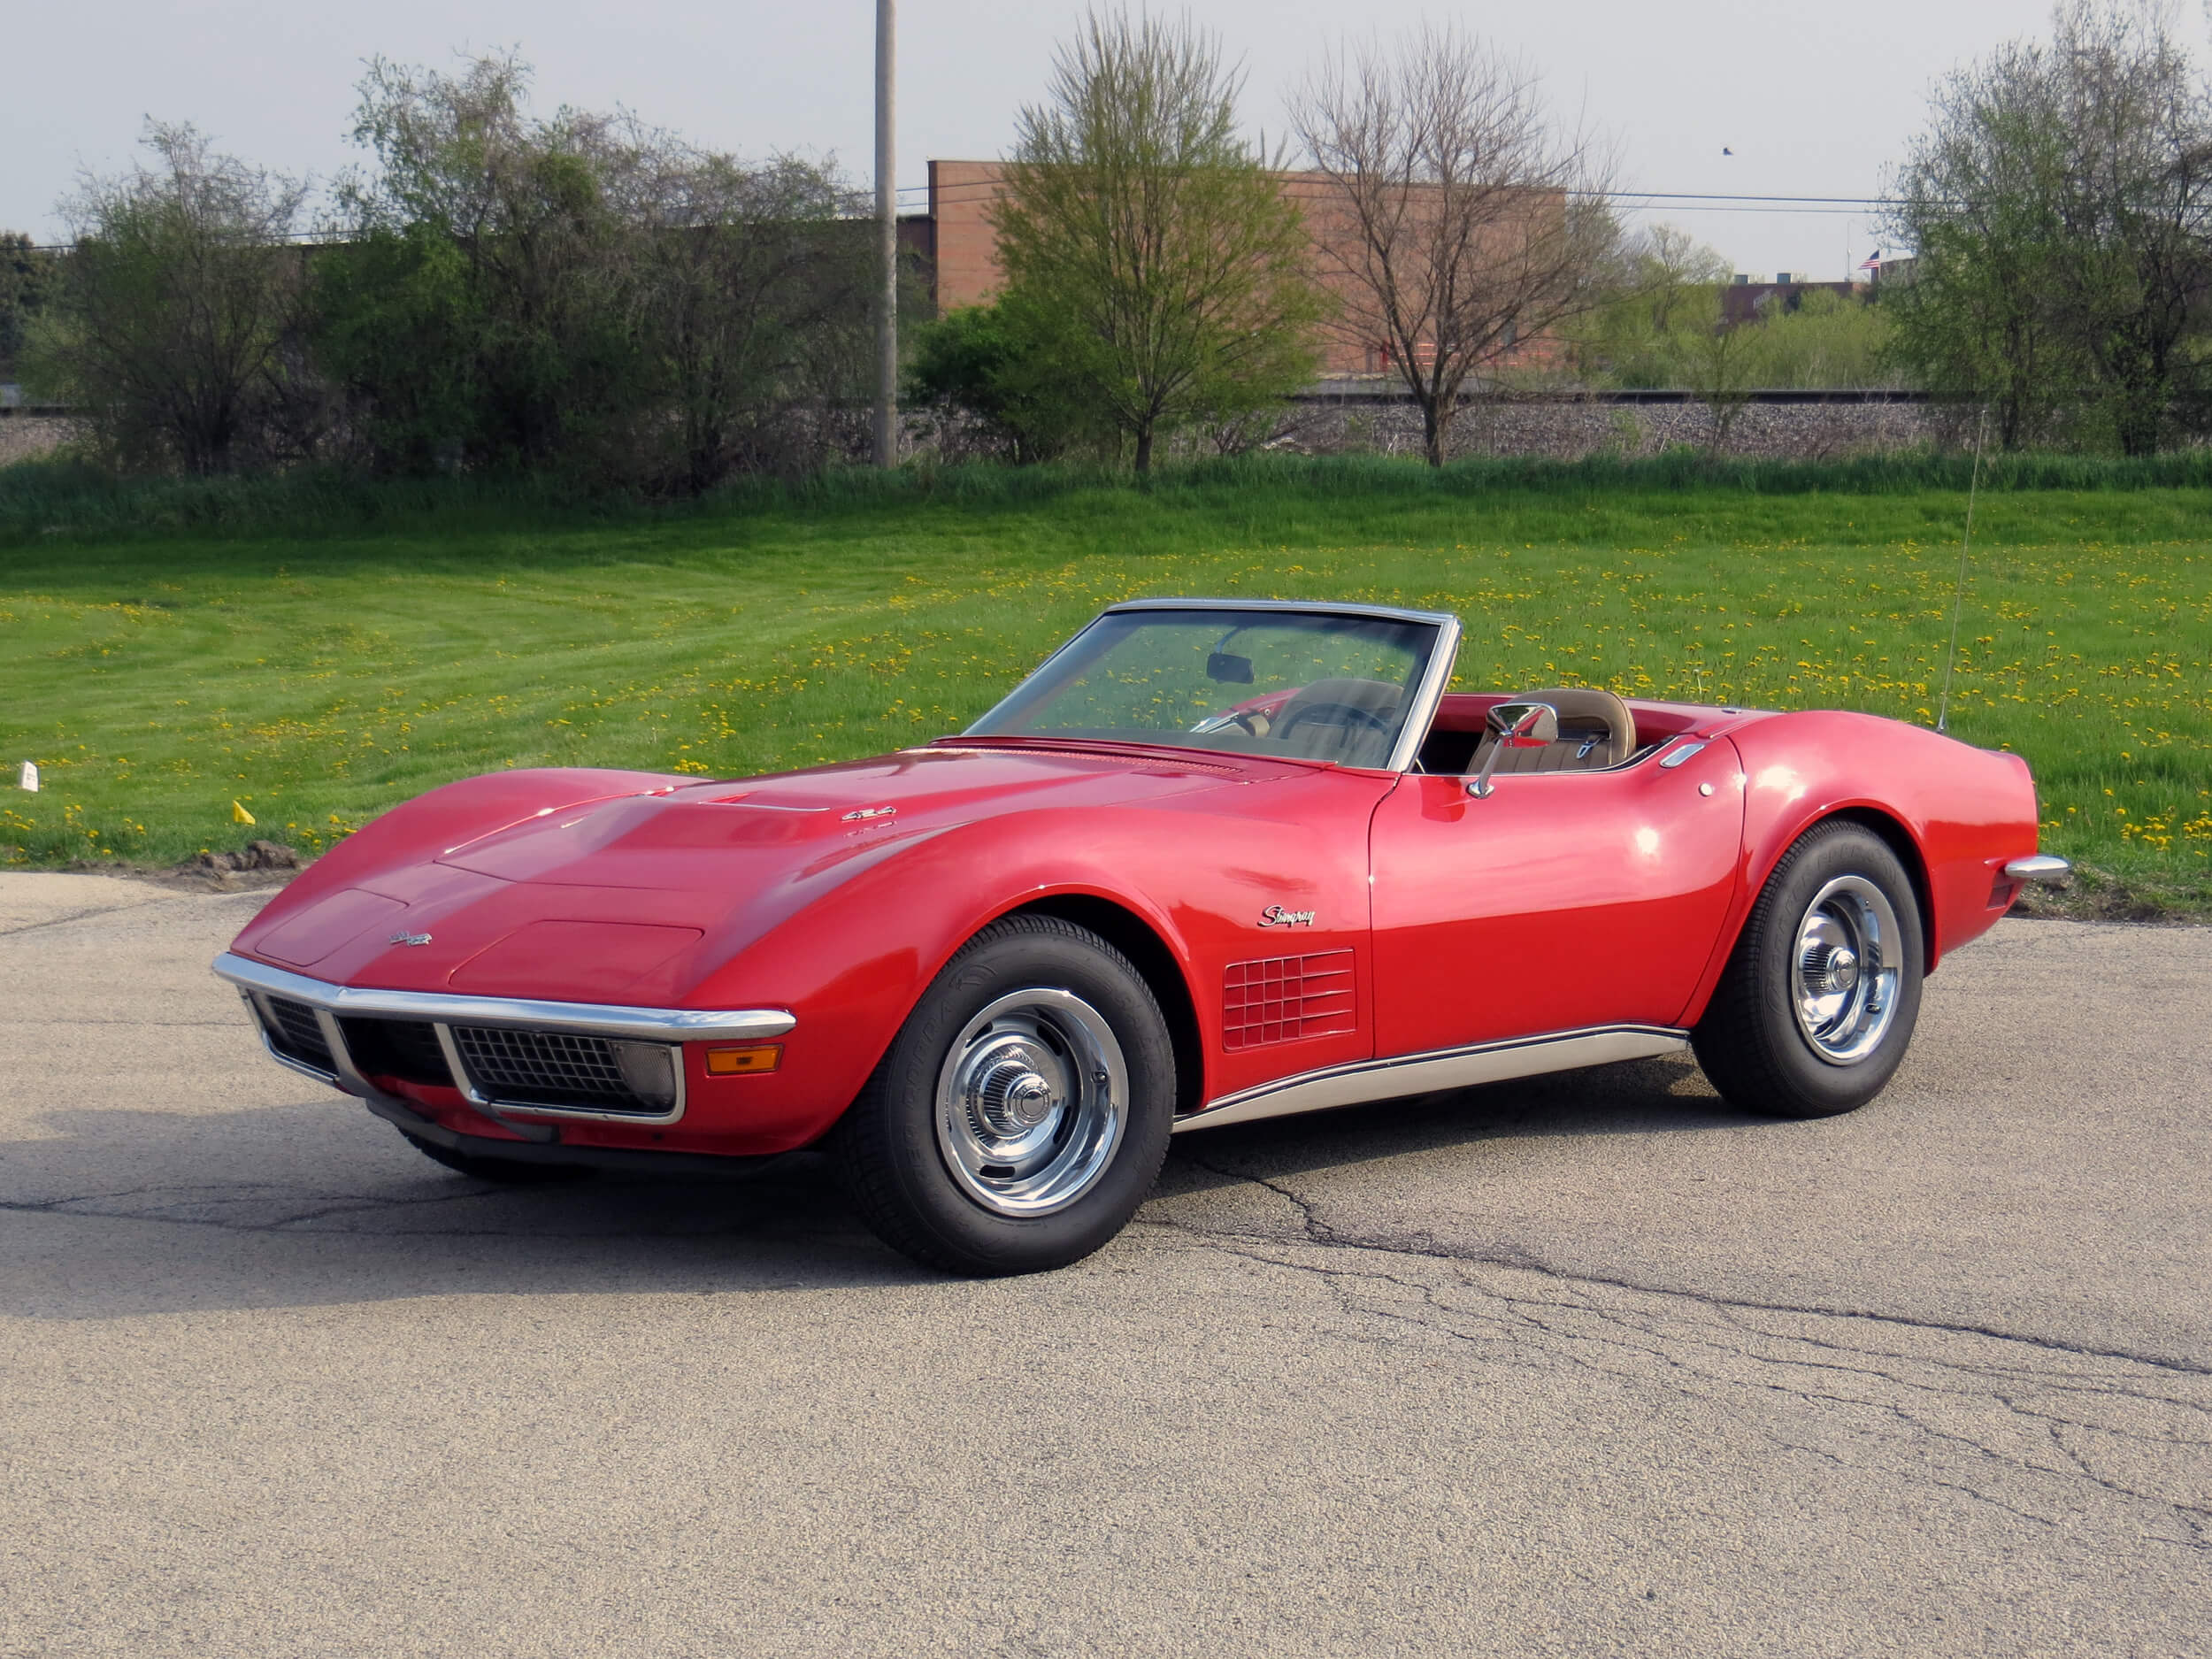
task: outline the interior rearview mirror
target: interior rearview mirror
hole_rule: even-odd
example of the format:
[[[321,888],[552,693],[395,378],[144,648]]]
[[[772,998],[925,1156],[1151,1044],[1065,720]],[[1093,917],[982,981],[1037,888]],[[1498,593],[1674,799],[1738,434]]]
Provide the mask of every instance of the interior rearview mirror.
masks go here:
[[[1210,653],[1206,671],[1210,679],[1217,683],[1252,684],[1254,680],[1253,663],[1248,657],[1217,650]]]
[[[1468,793],[1477,798],[1486,798],[1494,791],[1491,778],[1500,754],[1508,749],[1540,749],[1558,740],[1558,718],[1555,708],[1545,703],[1506,703],[1493,706],[1485,720],[1491,740],[1479,772],[1468,785]]]

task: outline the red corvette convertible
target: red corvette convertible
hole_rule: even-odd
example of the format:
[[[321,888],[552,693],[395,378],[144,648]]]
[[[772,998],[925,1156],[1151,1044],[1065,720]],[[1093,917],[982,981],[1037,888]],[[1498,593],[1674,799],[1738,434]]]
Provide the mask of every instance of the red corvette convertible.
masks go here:
[[[219,957],[277,1060],[356,1096],[438,1163],[486,1180],[537,1179],[588,1167],[695,1171],[821,1143],[841,1162],[860,1210],[890,1245],[925,1263],[966,1273],[1020,1272],[1071,1263],[1115,1236],[1151,1187],[1172,1133],[1691,1048],[1724,1097],[1750,1110],[1802,1118],[1850,1110],[1879,1092],[1907,1049],[1925,973],[2005,913],[2022,882],[2060,878],[2064,862],[2037,855],[2034,788],[2022,760],[1873,716],[1631,703],[1591,688],[1447,695],[1461,628],[1452,615],[1352,604],[1148,599],[1108,609],[963,735],[870,760],[733,782],[594,769],[504,772],[446,786],[391,811],[312,864]]]

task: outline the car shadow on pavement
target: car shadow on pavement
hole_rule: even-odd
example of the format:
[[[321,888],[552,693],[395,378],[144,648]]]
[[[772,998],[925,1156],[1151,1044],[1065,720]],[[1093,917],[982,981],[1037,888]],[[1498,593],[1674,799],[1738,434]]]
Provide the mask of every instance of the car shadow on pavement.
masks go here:
[[[99,1318],[148,1312],[317,1305],[455,1294],[741,1293],[928,1284],[941,1279],[877,1244],[853,1213],[826,1159],[804,1152],[729,1180],[599,1177],[509,1188],[460,1176],[426,1161],[387,1126],[346,1102],[318,1102],[218,1113],[92,1110],[43,1115],[40,1138],[0,1143],[0,1312],[36,1317]],[[1477,1156],[1482,1141],[1740,1128],[1753,1121],[1722,1105],[1685,1063],[1663,1060],[1422,1097],[1393,1104],[1233,1126],[1175,1140],[1156,1198],[1169,1199],[1246,1181],[1440,1152]]]

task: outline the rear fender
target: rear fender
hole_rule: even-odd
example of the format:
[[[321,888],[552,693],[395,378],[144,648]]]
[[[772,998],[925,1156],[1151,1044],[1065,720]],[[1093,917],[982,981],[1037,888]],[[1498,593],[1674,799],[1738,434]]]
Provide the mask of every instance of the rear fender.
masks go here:
[[[1682,1019],[1689,1025],[1701,1017],[1760,893],[1789,848],[1817,823],[1838,817],[1861,821],[1892,845],[1912,880],[1922,913],[1925,971],[1932,972],[1946,955],[1985,932],[2003,914],[2009,897],[1991,903],[2005,861],[2035,850],[2033,786],[2019,757],[1973,748],[1932,731],[1872,716],[1824,711],[1777,716],[1745,725],[1728,734],[1744,766],[1747,801],[1742,876],[1717,948]]]

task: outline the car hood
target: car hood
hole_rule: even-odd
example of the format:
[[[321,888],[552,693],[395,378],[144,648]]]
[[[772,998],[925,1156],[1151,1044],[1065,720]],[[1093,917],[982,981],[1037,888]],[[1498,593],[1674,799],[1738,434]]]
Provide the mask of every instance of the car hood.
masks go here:
[[[394,989],[442,989],[645,1003],[679,999],[699,975],[846,880],[912,846],[984,818],[1048,809],[1090,811],[1131,807],[1266,775],[1297,776],[1290,764],[1101,750],[941,745],[792,774],[696,785],[631,773],[625,791],[540,810],[516,822],[501,810],[483,833],[354,865],[345,883],[275,905],[242,936],[237,948],[278,965],[336,982]]]
[[[696,892],[727,889],[734,856],[749,868],[805,868],[982,818],[1048,806],[1095,810],[1216,787],[1241,775],[1243,767],[1193,760],[1080,751],[933,747],[792,774],[702,785],[550,810],[443,851],[439,864],[513,881]]]

